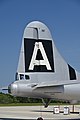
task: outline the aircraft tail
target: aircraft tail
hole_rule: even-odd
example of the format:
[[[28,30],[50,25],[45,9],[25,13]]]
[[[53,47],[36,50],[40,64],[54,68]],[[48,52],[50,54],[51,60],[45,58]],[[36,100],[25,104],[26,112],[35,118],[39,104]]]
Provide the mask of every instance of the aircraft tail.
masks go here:
[[[41,22],[37,21],[35,21],[30,23],[26,26],[26,27],[24,31],[22,42],[22,44],[19,58],[19,62],[17,72],[17,79],[21,79],[21,74],[24,78],[23,74],[26,75],[30,75],[31,82],[33,82],[37,81],[37,83],[57,82],[64,81],[75,81],[80,79],[80,76],[78,72],[67,63],[65,61],[61,56],[58,51],[55,45],[50,32],[46,25]]]

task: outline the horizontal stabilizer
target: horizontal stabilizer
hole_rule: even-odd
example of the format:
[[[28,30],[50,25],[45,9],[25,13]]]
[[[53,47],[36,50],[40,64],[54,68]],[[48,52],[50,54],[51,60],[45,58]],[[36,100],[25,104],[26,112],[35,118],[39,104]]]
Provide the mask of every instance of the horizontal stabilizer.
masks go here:
[[[0,90],[8,90],[8,86],[4,87],[1,87]]]
[[[75,84],[79,84],[80,82],[79,80],[78,82],[74,81],[66,82],[68,81],[63,82],[65,81],[59,81],[61,82],[56,83],[58,82],[48,82],[39,84],[36,86],[37,88],[50,87],[62,86],[66,85]]]

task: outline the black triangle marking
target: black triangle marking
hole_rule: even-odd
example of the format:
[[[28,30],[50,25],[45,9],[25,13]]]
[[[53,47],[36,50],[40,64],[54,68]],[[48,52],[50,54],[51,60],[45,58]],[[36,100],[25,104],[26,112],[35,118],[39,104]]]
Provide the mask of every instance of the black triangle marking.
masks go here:
[[[37,53],[36,60],[43,60],[43,59],[40,49],[38,49]]]

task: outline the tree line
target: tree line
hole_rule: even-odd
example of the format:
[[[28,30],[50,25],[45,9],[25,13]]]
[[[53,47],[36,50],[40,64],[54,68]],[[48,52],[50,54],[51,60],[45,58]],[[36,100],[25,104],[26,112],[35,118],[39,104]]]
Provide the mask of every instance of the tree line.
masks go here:
[[[33,98],[27,98],[27,97],[15,97],[9,94],[5,94],[5,93],[0,92],[0,104],[11,104],[11,103],[42,103],[42,100],[40,99],[35,98],[34,100]],[[64,101],[59,101],[59,100],[52,100],[51,103],[66,103]],[[67,102],[66,102],[67,103]]]
[[[13,103],[41,103],[41,100],[39,99],[35,99],[24,97],[16,97],[9,95],[11,94],[0,93],[0,104],[6,104],[10,103],[8,104]]]

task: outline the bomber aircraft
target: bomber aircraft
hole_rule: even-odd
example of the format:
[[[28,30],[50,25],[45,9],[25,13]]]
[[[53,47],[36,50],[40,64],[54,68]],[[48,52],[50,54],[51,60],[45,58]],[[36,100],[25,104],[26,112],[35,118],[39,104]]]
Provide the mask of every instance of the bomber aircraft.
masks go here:
[[[17,71],[15,77],[15,81],[8,86],[8,91],[11,95],[15,96],[28,97],[33,98],[37,98],[42,99],[42,101],[45,107],[47,107],[52,99],[68,100],[71,101],[75,100],[80,101],[80,74],[63,59],[59,53],[55,45],[52,37],[50,32],[48,28],[44,23],[38,21],[34,21],[30,23],[26,26],[26,27],[23,34],[22,43],[20,53],[18,66]],[[45,102],[45,97],[48,100],[46,101]]]

